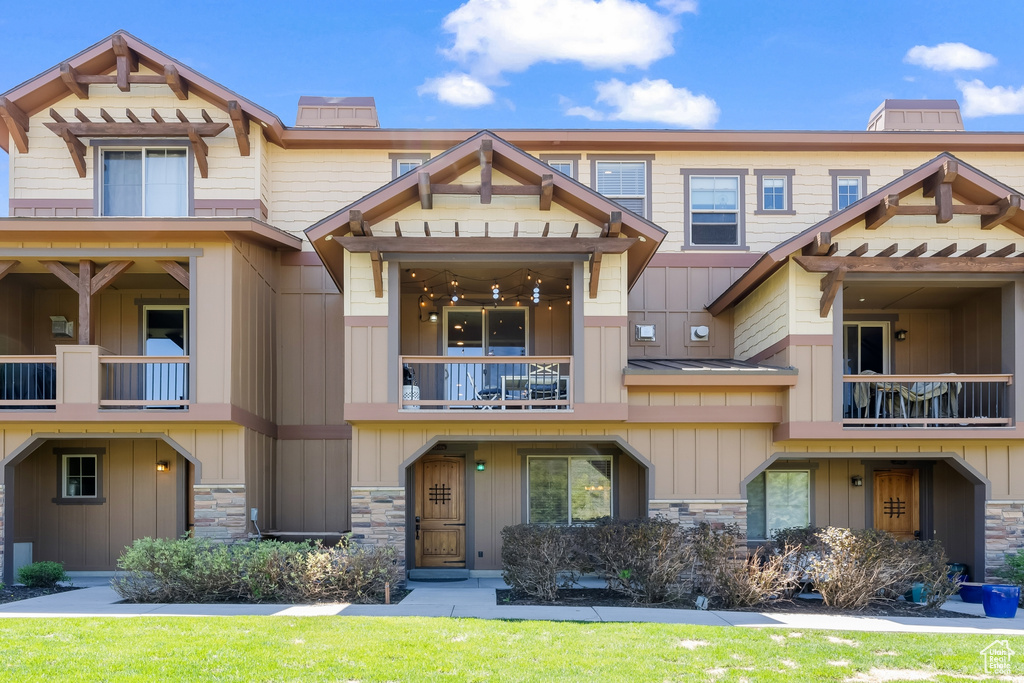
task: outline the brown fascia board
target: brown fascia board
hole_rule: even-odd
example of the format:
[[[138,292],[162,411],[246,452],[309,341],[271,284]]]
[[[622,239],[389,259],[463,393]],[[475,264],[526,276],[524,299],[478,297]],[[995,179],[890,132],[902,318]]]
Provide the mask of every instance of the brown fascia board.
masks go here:
[[[130,236],[134,241],[147,242],[202,240],[225,235],[241,237],[279,250],[300,251],[303,242],[300,238],[256,219],[240,217],[208,218],[185,217],[173,218],[105,217],[64,217],[48,218],[26,217],[0,217],[0,241],[8,240],[22,242],[29,238],[36,240],[125,240]]]
[[[862,221],[865,214],[888,194],[898,194],[902,197],[911,194],[921,187],[925,179],[937,171],[947,159],[956,161],[959,168],[957,179],[954,183],[954,194],[963,200],[976,203],[991,203],[1017,191],[982,172],[951,154],[944,152],[931,160],[873,192],[845,209],[825,219],[767,252],[723,293],[705,308],[713,315],[718,315],[738,303],[784,264],[790,256],[812,242],[819,233],[826,232],[835,235]],[[1018,230],[1024,231],[1024,217],[1016,217],[1010,221]]]
[[[236,100],[248,116],[262,127],[267,138],[278,145],[282,144],[281,135],[284,130],[283,124],[274,114],[179,62],[122,29],[60,63],[67,63],[84,74],[107,74],[115,68],[116,62],[112,46],[112,38],[118,35],[123,36],[127,44],[138,56],[140,63],[161,74],[164,65],[170,63],[177,67],[180,75],[189,84],[189,92],[226,110],[228,101]],[[43,110],[67,96],[70,92],[61,79],[59,64],[4,93],[6,97],[15,103],[30,116]],[[5,151],[9,151],[9,132],[4,122],[0,118],[0,145]]]

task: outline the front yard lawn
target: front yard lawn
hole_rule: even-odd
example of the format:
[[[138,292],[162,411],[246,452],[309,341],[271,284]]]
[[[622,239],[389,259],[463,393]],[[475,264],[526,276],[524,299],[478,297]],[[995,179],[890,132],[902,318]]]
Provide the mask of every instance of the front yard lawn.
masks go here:
[[[0,620],[0,681],[74,680],[89,681],[221,680],[226,681],[406,681],[429,680],[478,681],[665,681],[688,680],[725,681],[857,681],[908,680],[900,671],[931,671],[935,677],[915,680],[953,680],[968,675],[984,678],[984,663],[978,652],[1002,636],[867,633],[683,626],[661,624],[506,621],[455,619],[339,617],[178,617],[138,618]],[[1024,639],[1009,638],[1011,649],[1024,652]],[[1023,662],[1013,662],[1013,674],[1024,672]]]

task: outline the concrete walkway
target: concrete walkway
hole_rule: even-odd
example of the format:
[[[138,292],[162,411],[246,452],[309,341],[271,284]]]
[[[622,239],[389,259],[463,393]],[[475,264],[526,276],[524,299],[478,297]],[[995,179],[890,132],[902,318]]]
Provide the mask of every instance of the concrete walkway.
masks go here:
[[[744,627],[774,627],[794,629],[825,629],[855,631],[998,634],[1024,635],[1024,609],[1013,619],[999,619],[887,617],[814,615],[803,613],[708,611],[651,608],[530,606],[496,605],[495,589],[507,587],[501,579],[477,578],[451,583],[408,582],[413,592],[397,605],[361,605],[339,604],[293,605],[121,604],[105,577],[75,579],[75,585],[88,587],[69,592],[0,605],[0,618],[75,617],[216,616],[262,615],[267,616],[400,616],[602,622],[640,622]],[[942,609],[971,615],[983,615],[982,605],[962,603],[958,597],[950,600]],[[585,581],[595,587],[603,587],[603,581]]]

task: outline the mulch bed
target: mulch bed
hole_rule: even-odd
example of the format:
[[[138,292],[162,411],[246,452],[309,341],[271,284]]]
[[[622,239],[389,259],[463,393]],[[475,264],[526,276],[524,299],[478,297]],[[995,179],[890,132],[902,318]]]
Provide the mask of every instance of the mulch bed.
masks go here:
[[[729,611],[764,612],[783,612],[848,616],[917,617],[958,618],[976,618],[972,615],[938,609],[930,609],[925,606],[902,600],[878,603],[860,610],[850,610],[828,607],[819,599],[801,599],[773,601],[754,608],[737,608]],[[559,599],[552,602],[544,602],[508,589],[497,590],[497,605],[547,605],[581,607],[605,606],[610,607],[639,607],[696,610],[693,597],[669,603],[647,604],[637,603],[617,592],[607,589],[582,588],[559,590]],[[713,605],[711,609],[725,609]]]
[[[27,599],[45,596],[79,589],[76,587],[64,587],[60,586],[51,589],[47,588],[31,588],[23,586],[13,586],[0,589],[0,604],[9,603]]]

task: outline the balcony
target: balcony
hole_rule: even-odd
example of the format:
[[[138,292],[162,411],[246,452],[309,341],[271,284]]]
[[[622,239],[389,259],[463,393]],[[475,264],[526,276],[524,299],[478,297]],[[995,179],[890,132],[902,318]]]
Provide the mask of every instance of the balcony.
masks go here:
[[[981,375],[948,373],[933,375],[886,375],[872,374],[843,376],[843,425],[851,427],[1004,427],[1012,425],[1010,393],[1013,377],[1007,374]]]
[[[572,358],[567,356],[501,357],[488,357],[472,360],[419,356],[400,357],[403,381],[399,402],[399,410],[570,410],[573,404]]]
[[[116,356],[97,346],[59,346],[54,356],[0,356],[0,411],[53,411],[62,404],[93,404],[101,411],[153,409],[187,410],[191,397],[189,375],[190,358],[181,356],[162,357],[154,356]]]

